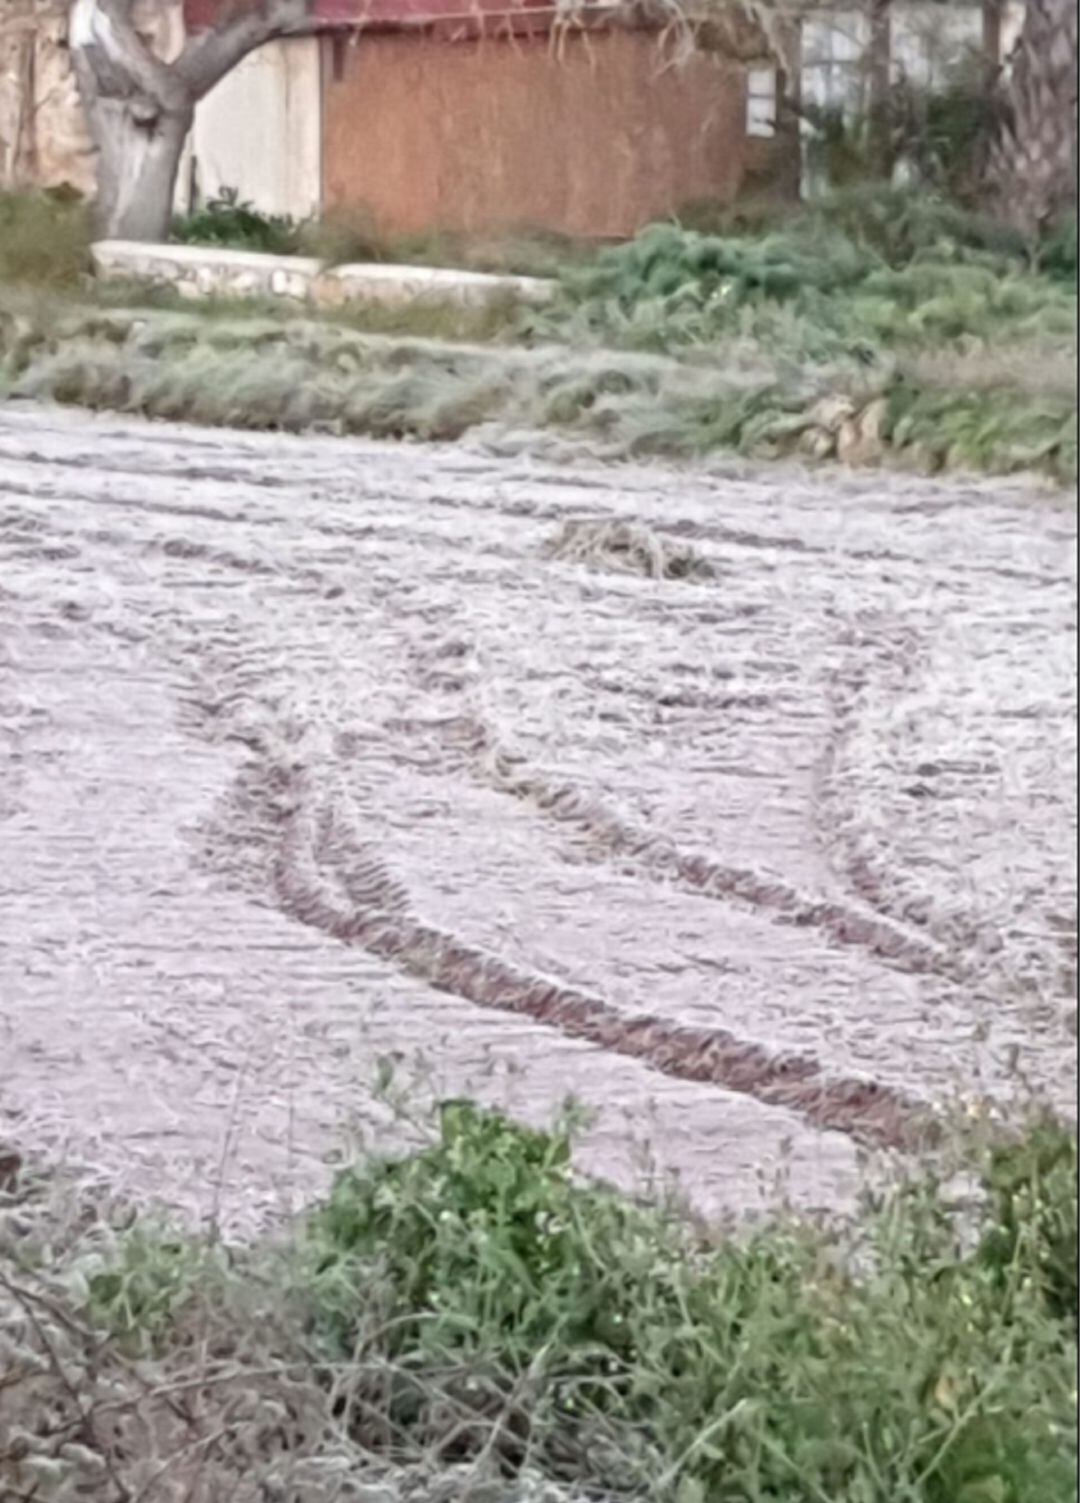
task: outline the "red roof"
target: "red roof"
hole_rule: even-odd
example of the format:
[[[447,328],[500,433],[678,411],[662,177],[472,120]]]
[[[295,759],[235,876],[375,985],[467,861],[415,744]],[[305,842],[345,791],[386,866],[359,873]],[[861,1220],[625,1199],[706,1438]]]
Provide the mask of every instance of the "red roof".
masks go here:
[[[556,8],[554,0],[315,0],[316,23],[326,28],[345,27],[420,25],[450,21],[505,20],[543,12],[553,16]],[[212,25],[226,4],[226,0],[184,0],[185,25],[189,33],[200,31]]]

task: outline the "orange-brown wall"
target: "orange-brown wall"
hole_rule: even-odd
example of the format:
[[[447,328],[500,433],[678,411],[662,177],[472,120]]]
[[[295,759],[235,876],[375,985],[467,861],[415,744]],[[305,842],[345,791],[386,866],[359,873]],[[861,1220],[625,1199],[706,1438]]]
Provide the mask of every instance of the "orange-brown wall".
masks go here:
[[[746,158],[744,73],[738,65],[703,54],[677,67],[652,32],[616,30],[554,43],[547,37],[456,40],[430,33],[367,34],[353,47],[324,42],[324,209],[364,206],[380,233],[411,233],[434,229],[470,233],[540,227],[578,236],[623,236],[695,199],[730,200],[739,190]]]

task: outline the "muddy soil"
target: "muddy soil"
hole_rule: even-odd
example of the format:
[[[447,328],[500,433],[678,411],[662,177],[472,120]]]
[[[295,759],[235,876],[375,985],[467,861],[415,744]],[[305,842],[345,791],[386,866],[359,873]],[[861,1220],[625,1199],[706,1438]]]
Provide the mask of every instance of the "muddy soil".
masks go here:
[[[1072,509],[1023,485],[717,467],[710,471],[545,462],[469,449],[226,434],[9,406],[0,415],[0,1137],[100,1171],[120,1187],[242,1231],[317,1194],[355,1138],[395,1143],[402,1132],[372,1084],[392,1064],[408,1095],[468,1093],[539,1123],[571,1092],[596,1113],[581,1150],[582,1165],[625,1185],[673,1174],[704,1215],[752,1208],[780,1189],[802,1208],[848,1204],[864,1148],[906,1148],[956,1099],[991,1098],[1008,1112],[1031,1091],[1066,1109],[1075,1086],[1076,521]]]

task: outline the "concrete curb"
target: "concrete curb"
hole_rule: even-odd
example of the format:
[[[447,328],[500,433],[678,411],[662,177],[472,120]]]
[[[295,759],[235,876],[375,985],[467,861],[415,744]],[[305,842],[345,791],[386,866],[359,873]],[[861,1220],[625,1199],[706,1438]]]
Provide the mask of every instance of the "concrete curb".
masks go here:
[[[275,297],[290,302],[332,307],[352,302],[373,302],[399,306],[419,301],[477,307],[508,299],[538,305],[552,298],[554,283],[538,278],[492,275],[461,270],[369,263],[329,267],[315,258],[286,257],[214,247],[113,241],[101,241],[90,248],[97,276],[103,280],[135,280],[173,287],[180,296],[194,300],[215,297]]]

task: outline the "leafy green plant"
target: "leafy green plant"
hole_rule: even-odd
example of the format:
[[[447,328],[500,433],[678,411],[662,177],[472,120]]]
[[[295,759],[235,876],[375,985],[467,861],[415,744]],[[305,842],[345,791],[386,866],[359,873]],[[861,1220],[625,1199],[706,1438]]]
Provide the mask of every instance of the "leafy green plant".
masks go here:
[[[1076,1331],[1080,1296],[1078,1285],[1077,1139],[1052,1119],[1036,1123],[1022,1139],[994,1147],[986,1174],[993,1207],[993,1221],[983,1241],[980,1256],[1006,1286],[1011,1279],[1030,1280],[1043,1296],[1052,1315]]]
[[[242,201],[236,188],[223,188],[220,194],[192,213],[175,221],[171,238],[180,243],[216,246],[282,255],[296,254],[299,231],[294,221],[288,217],[263,214],[246,201]]]
[[[1077,419],[1074,399],[1051,395],[1024,397],[1006,387],[981,391],[952,390],[899,379],[888,390],[887,440],[894,451],[919,456],[919,468],[931,470],[945,468],[977,470],[990,469],[1002,473],[1041,469],[1068,483],[1077,474]]]
[[[886,1196],[870,1214],[858,1252],[839,1232],[780,1224],[714,1247],[701,1244],[684,1225],[573,1179],[566,1134],[536,1134],[461,1102],[444,1107],[439,1142],[411,1158],[365,1164],[342,1175],[308,1231],[309,1290],[317,1325],[331,1352],[375,1354],[411,1372],[438,1373],[466,1417],[512,1416],[501,1439],[507,1465],[526,1452],[595,1485],[655,1499],[761,1500],[856,1499],[861,1503],[1035,1503],[1065,1503],[1076,1483],[1071,1444],[1072,1329],[1030,1278],[1002,1279],[992,1237],[1015,1235],[1011,1267],[1027,1239],[1054,1249],[1076,1178],[1054,1157],[1041,1200],[1000,1199],[991,1166],[989,1238],[970,1252],[943,1187],[931,1174]],[[391,1427],[433,1423],[411,1385],[389,1390]]]
[[[943,345],[965,339],[997,340],[1025,336],[1075,337],[1076,294],[1053,279],[1032,274],[1010,240],[975,219],[931,200],[917,203],[909,193],[879,195],[839,195],[772,232],[752,237],[705,234],[672,225],[654,226],[629,244],[602,252],[591,265],[565,277],[566,299],[554,315],[540,314],[536,323],[639,348],[703,347],[734,335],[820,362],[848,354],[871,364],[898,345]]]
[[[148,1220],[138,1223],[118,1237],[110,1256],[95,1256],[83,1273],[88,1314],[123,1342],[141,1349],[153,1346],[171,1326],[183,1306],[221,1270],[221,1259],[213,1250],[161,1224]]]

